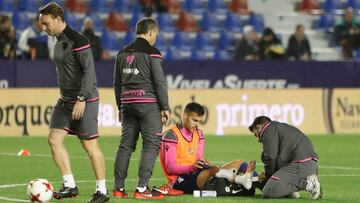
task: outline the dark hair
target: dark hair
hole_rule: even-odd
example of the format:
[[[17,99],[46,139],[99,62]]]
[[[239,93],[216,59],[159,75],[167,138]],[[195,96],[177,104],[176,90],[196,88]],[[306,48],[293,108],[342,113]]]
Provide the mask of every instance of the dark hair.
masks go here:
[[[299,24],[296,26],[296,30],[298,30],[302,27],[305,27],[301,24]]]
[[[198,103],[194,102],[190,102],[192,103],[188,103],[185,108],[184,112],[188,114],[192,112],[194,112],[199,116],[203,116],[205,114],[205,110],[204,110],[203,106]]]
[[[39,13],[45,15],[50,15],[54,18],[60,17],[63,22],[64,20],[64,12],[63,8],[56,3],[54,2],[52,2],[45,5],[45,6],[39,9]]]
[[[275,37],[275,33],[274,32],[271,28],[267,27],[268,28],[265,28],[263,32],[263,36],[267,36],[271,35],[271,36]]]
[[[148,17],[146,17],[139,20],[136,25],[136,33],[137,35],[141,34],[145,34],[152,30],[157,29],[159,29],[159,26],[155,19]]]
[[[256,125],[263,124],[272,120],[268,117],[266,116],[259,116],[255,118],[253,122],[248,128],[252,133],[253,131],[253,130]]]
[[[5,15],[2,15],[1,13],[0,20],[1,25],[2,24],[6,22],[11,20],[9,16]]]

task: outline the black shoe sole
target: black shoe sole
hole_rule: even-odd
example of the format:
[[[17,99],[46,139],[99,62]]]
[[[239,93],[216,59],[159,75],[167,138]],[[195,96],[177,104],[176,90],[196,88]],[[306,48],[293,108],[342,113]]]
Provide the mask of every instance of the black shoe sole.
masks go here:
[[[63,200],[65,198],[75,198],[79,195],[78,194],[65,197],[62,196],[58,194],[53,194],[53,197],[58,200]]]

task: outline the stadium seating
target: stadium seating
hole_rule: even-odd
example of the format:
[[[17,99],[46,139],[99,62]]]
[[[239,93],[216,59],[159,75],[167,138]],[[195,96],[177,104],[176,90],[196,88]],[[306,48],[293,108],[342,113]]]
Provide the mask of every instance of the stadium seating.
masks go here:
[[[176,32],[171,45],[177,49],[177,50],[184,51],[190,51],[192,48],[191,41],[188,33],[186,32]]]
[[[18,30],[16,31],[21,31],[25,29],[26,28],[31,25],[30,19],[26,12],[19,12],[15,11],[13,14],[12,18],[12,22],[15,27]]]
[[[295,24],[304,24],[311,43],[315,45],[314,50],[328,50],[336,51],[325,42],[330,41],[329,35],[323,35],[323,31],[332,33],[335,21],[346,7],[353,7],[357,16],[360,10],[360,0],[304,0],[284,1],[280,4],[272,0],[170,0],[158,0],[167,8],[167,12],[157,13],[152,13],[152,17],[156,18],[160,26],[162,35],[158,39],[157,45],[165,54],[169,49],[169,45],[180,49],[182,59],[189,59],[193,49],[204,50],[213,54],[205,53],[206,57],[218,57],[227,53],[229,58],[234,50],[237,41],[242,35],[244,25],[252,25],[258,33],[262,33],[265,26],[273,28],[276,33],[283,38],[283,42],[287,42],[289,36],[293,33]],[[56,2],[66,8],[65,20],[73,28],[80,31],[84,17],[88,16],[93,18],[95,34],[102,35],[102,30],[114,31],[118,41],[125,42],[129,31],[133,32],[137,21],[145,16],[139,0],[1,0],[0,11],[11,16],[18,35],[24,29],[31,24],[29,20],[37,13],[40,6],[50,2]],[[175,42],[183,32],[188,32],[187,39],[186,46],[181,36],[180,42]],[[214,46],[223,52],[214,51]],[[301,13],[294,9],[298,7]]]
[[[233,33],[225,30],[221,31],[218,43],[218,49],[232,51],[236,50],[235,49],[236,41]]]
[[[167,13],[158,13],[157,20],[160,27],[162,31],[169,32],[174,32],[176,29],[176,27],[173,19],[171,15]]]
[[[184,58],[181,55],[180,51],[179,51],[172,47],[171,47],[166,50],[166,54],[165,59],[171,61],[181,60]]]
[[[263,15],[259,14],[252,13],[252,15],[251,13],[248,20],[248,24],[253,26],[258,33],[262,33],[264,29],[265,25],[264,19]]]
[[[81,30],[81,26],[79,22],[79,21],[74,13],[69,12],[65,12],[65,16],[64,14],[65,20],[69,26],[76,30],[80,31]]]
[[[196,50],[207,51],[213,51],[215,50],[215,46],[214,46],[212,38],[210,34],[211,33],[203,32],[198,32],[195,39],[195,48]]]
[[[320,4],[318,0],[303,0],[300,5],[300,9],[298,9],[302,12],[305,12],[316,15],[321,13],[320,6]]]
[[[168,44],[164,35],[165,34],[159,33],[156,41],[155,47],[159,49],[160,51],[164,51],[168,48]]]
[[[108,13],[110,12],[110,8],[109,1],[99,0],[91,0],[90,2],[90,6],[91,12],[104,13]]]
[[[61,6],[65,5],[64,4],[64,1],[62,0],[41,0],[41,5],[45,5],[51,2],[54,2]]]
[[[183,9],[188,12],[195,14],[202,14],[205,10],[205,5],[202,1],[196,0],[185,0],[185,1],[183,5]]]
[[[87,4],[86,0],[67,0],[66,7],[69,10],[67,11],[78,13],[86,13],[88,12],[89,8]]]
[[[343,14],[344,12],[343,13],[343,8],[341,0],[326,0],[324,4],[324,9],[326,13],[339,14]]]
[[[133,13],[133,14],[129,22],[129,25],[130,29],[134,31],[136,26],[136,24],[138,21],[140,19],[146,16],[142,13],[135,10]],[[162,28],[161,25],[160,27]]]
[[[242,29],[243,25],[242,21],[239,15],[229,12],[228,11],[224,24],[224,26],[227,31],[237,33],[242,33]]]
[[[210,13],[219,14],[224,14],[228,13],[227,6],[224,0],[209,0],[208,5],[208,11],[212,12]]]
[[[186,12],[182,11],[179,16],[177,23],[176,22],[177,27],[180,31],[193,32],[198,32],[200,30],[196,21],[192,15]]]
[[[91,15],[90,16],[93,21],[93,27],[95,32],[100,32],[100,34],[103,29],[104,27],[104,20],[102,19],[101,18],[98,14],[99,13],[91,13]]]
[[[354,9],[355,11],[355,13],[359,13],[360,9],[360,0],[348,0],[347,3],[347,7],[350,7]]]
[[[14,12],[15,6],[14,1],[12,0],[2,0],[2,3],[0,5],[0,11],[3,12]]]
[[[181,6],[180,2],[177,0],[161,0],[161,1],[163,4],[167,9],[168,13],[172,14],[176,14],[180,13],[181,9],[182,9]]]
[[[26,12],[37,13],[39,8],[39,1],[37,0],[21,0],[19,1],[18,2],[18,10],[22,12]]]
[[[216,50],[214,54],[214,60],[223,61],[230,60],[231,58],[231,57],[228,51],[224,50]]]
[[[202,19],[200,23],[200,24],[202,31],[213,32],[219,32],[222,28],[220,24],[220,22],[217,18],[216,15],[210,14],[209,12],[205,12],[203,15]]]
[[[112,10],[116,12],[127,13],[132,13],[134,8],[134,6],[132,2],[132,0],[114,0],[112,8]]]
[[[335,19],[334,15],[330,14],[322,14],[316,24],[316,29],[325,31],[330,32],[332,32],[335,24]]]
[[[204,51],[199,50],[195,49],[193,49],[191,53],[190,59],[196,61],[203,61],[208,59],[204,52]]]
[[[103,45],[103,47],[111,52],[116,52],[120,50],[122,48],[120,42],[115,33],[116,32],[107,31],[105,28],[102,32],[101,41]]]
[[[110,30],[114,31],[125,32],[129,31],[129,29],[124,17],[122,13],[115,12],[111,12],[106,20],[106,27]]]
[[[244,14],[248,14],[252,11],[249,10],[247,0],[232,0],[229,4],[229,10],[235,13]]]
[[[136,36],[135,32],[127,32],[124,38],[123,43],[124,46],[129,44],[133,41],[135,40]]]

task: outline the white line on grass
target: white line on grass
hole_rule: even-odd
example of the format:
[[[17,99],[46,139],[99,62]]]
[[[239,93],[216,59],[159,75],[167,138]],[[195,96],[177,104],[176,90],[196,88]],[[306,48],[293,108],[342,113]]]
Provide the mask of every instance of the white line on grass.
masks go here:
[[[321,175],[320,173],[320,177],[360,177],[360,174],[325,174]],[[0,185],[0,189],[4,189],[16,187],[25,186],[27,185],[27,183],[23,183],[21,184],[12,184]],[[28,200],[27,200],[11,198],[0,196],[0,200],[10,201],[15,202],[32,202]],[[78,180],[75,182],[80,183],[92,183],[96,181],[92,180]],[[160,181],[165,179],[163,178],[153,178],[150,180],[155,181]],[[132,178],[134,179],[129,179],[126,181],[129,181],[134,182],[138,180],[136,179]],[[51,183],[55,183],[59,184],[63,182],[53,182]]]
[[[358,167],[353,167],[339,166],[335,166],[319,165],[320,168],[330,169],[343,170],[360,170],[360,168]],[[52,157],[51,154],[31,154],[31,156],[36,157],[47,157],[51,158]],[[14,153],[0,152],[0,156],[19,156],[15,153]],[[75,159],[88,159],[88,157],[86,156],[70,156],[70,158]],[[213,163],[218,164],[223,164],[227,162],[223,161],[212,161]],[[105,157],[106,160],[114,160],[114,158],[112,157]],[[131,160],[140,160],[137,158],[131,158]],[[264,164],[258,163],[256,164],[261,166]]]
[[[0,189],[5,189],[9,188],[18,187],[22,186],[23,187],[27,186],[27,183],[23,183],[21,184],[12,184],[0,185]],[[0,200],[10,201],[15,202],[32,202],[28,200],[27,200],[11,198],[3,196],[0,196]],[[93,180],[78,180],[75,182],[80,183],[95,183],[95,181]],[[163,178],[152,178],[151,180],[157,181],[164,180],[165,182],[165,179]],[[138,180],[136,179],[128,179],[127,181],[135,182]],[[51,182],[54,183],[63,183],[61,182]]]
[[[2,200],[14,202],[30,202],[32,201],[20,199],[10,198],[2,196],[0,196],[0,200]]]

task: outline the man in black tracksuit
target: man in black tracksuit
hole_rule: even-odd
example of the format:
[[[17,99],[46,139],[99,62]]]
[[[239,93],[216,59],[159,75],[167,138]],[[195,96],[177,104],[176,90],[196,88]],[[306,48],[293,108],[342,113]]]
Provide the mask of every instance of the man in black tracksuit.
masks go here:
[[[137,39],[123,49],[117,56],[114,73],[115,96],[119,112],[119,118],[122,123],[122,134],[114,165],[114,186],[113,197],[127,197],[128,195],[125,191],[125,181],[131,155],[135,150],[136,145],[140,132],[143,140],[143,146],[141,154],[138,176],[140,177],[133,197],[141,199],[162,199],[163,195],[157,192],[148,190],[149,180],[159,151],[162,135],[162,123],[167,122],[169,115],[169,111],[167,87],[165,77],[162,68],[162,56],[158,49],[154,47],[159,30],[159,26],[156,21],[151,18],[143,18],[138,21],[136,27]]]
[[[93,203],[101,203],[106,202],[110,199],[107,194],[105,179],[105,164],[104,157],[100,149],[97,139],[99,137],[97,121],[99,102],[94,62],[89,42],[86,37],[69,27],[64,21],[64,11],[57,3],[49,3],[40,9],[40,21],[42,25],[42,29],[50,36],[56,36],[57,40],[54,49],[54,62],[56,66],[57,73],[60,90],[60,97],[52,112],[49,128],[50,130],[48,141],[51,149],[54,161],[63,176],[63,186],[60,190],[53,193],[54,198],[59,199],[76,197],[79,193],[71,169],[69,156],[64,144],[64,140],[67,134],[74,134],[79,138],[83,148],[87,153],[91,161],[96,178],[96,191],[88,202]]]
[[[265,174],[258,175],[260,180],[267,182],[262,190],[262,196],[265,198],[270,198],[293,197],[298,198],[300,197],[298,191],[305,190],[311,195],[313,199],[318,199],[322,198],[322,191],[318,176],[318,166],[317,162],[319,158],[314,149],[308,137],[304,135],[301,131],[293,126],[275,121],[271,121],[267,116],[258,116],[249,128],[249,129],[263,145],[263,151],[261,156],[265,169]]]

